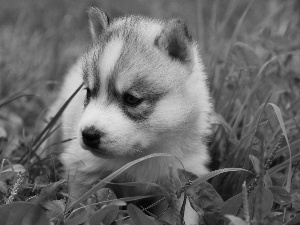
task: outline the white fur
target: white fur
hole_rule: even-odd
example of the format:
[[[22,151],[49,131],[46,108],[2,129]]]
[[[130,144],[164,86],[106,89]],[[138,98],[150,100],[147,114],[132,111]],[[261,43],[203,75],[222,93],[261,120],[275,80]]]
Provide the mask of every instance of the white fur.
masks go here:
[[[116,38],[112,40],[105,46],[105,47],[104,51],[100,60],[100,67],[99,65],[101,75],[101,79],[105,82],[111,71],[114,67],[116,63],[120,56],[122,49],[123,45],[123,41],[121,39],[117,38]]]
[[[158,152],[173,154],[180,159],[186,170],[198,175],[206,174],[208,171],[205,165],[209,160],[207,150],[203,138],[209,134],[210,128],[209,114],[212,110],[206,78],[201,61],[197,52],[197,47],[193,42],[192,47],[192,62],[190,68],[185,67],[180,63],[172,61],[162,52],[156,49],[149,53],[155,57],[144,56],[143,51],[135,52],[128,56],[125,67],[118,75],[116,86],[118,91],[127,90],[137,80],[146,80],[152,85],[169,91],[157,102],[153,111],[146,120],[141,123],[129,119],[118,104],[108,103],[106,91],[103,87],[99,94],[91,100],[84,110],[85,91],[81,90],[67,108],[62,117],[64,138],[74,137],[77,132],[77,138],[66,145],[64,151],[61,155],[61,160],[66,169],[66,173],[70,180],[71,195],[77,197],[90,188],[96,182],[127,163],[142,156]],[[174,171],[182,166],[176,157],[162,157],[143,161],[130,168],[122,175],[123,179],[156,183],[166,186],[166,178],[170,176],[170,164]],[[115,67],[125,47],[129,53],[133,49],[139,48],[139,43],[131,43],[133,46],[125,46],[125,42],[119,37],[114,37],[104,47],[99,57],[99,63],[101,86],[106,87],[108,78]],[[115,157],[107,158],[96,157],[89,151],[82,149],[81,131],[90,126],[93,126],[105,133],[101,145]],[[82,82],[82,66],[85,60],[79,60],[70,71],[66,78],[58,99],[51,109],[50,115],[57,110]],[[155,39],[162,29],[162,22],[154,20],[139,19],[142,21],[134,27],[150,49],[155,48],[153,44]],[[187,203],[185,218],[187,225],[197,225],[198,215]],[[125,25],[125,19],[119,19],[110,26],[120,29]],[[89,75],[87,85],[92,85],[94,75]],[[91,61],[94,49],[93,48],[86,58]],[[166,219],[172,221],[172,216]],[[174,177],[178,175],[174,173]]]

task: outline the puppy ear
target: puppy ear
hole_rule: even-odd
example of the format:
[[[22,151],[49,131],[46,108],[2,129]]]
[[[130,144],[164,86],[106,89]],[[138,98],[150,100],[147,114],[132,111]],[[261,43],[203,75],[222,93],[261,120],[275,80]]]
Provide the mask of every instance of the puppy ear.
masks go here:
[[[164,27],[161,33],[155,40],[155,45],[161,50],[165,52],[172,58],[176,60],[178,60],[182,62],[187,62],[191,60],[190,51],[190,46],[193,40],[192,36],[189,33],[187,27],[183,21],[179,19],[175,19],[167,22]]]
[[[88,11],[89,21],[90,31],[93,41],[97,40],[103,31],[108,28],[109,22],[109,18],[106,12],[102,11],[95,7],[91,7]]]

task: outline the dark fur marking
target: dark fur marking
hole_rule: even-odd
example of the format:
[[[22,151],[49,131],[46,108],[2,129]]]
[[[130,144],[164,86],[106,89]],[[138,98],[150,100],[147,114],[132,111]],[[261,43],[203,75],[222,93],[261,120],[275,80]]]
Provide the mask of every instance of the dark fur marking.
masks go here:
[[[186,62],[190,61],[189,50],[189,46],[192,41],[192,37],[188,31],[187,27],[182,20],[178,19],[174,20],[172,20],[166,23],[160,35],[155,39],[154,44],[156,46],[160,49],[166,52],[173,59],[178,60],[182,62]]]
[[[129,107],[123,104],[122,103],[122,108],[124,113],[132,120],[138,122],[142,122],[149,118],[149,117],[153,112],[155,108],[155,104],[147,104],[147,106],[143,106],[143,105],[136,107]],[[146,103],[141,103],[144,104]]]
[[[124,103],[122,99],[122,108],[124,113],[131,119],[137,122],[142,122],[147,119],[149,118],[149,117],[153,112],[155,110],[156,104],[163,96],[165,94],[159,93],[146,93],[146,91],[138,93],[141,94],[141,99],[143,99],[142,103],[135,107],[131,107]]]

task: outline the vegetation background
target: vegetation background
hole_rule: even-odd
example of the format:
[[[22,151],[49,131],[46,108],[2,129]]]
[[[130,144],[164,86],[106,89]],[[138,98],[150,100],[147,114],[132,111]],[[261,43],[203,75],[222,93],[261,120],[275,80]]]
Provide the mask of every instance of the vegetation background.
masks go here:
[[[216,123],[210,145],[214,160],[211,166],[213,170],[228,168],[242,168],[252,171],[254,175],[236,172],[226,173],[213,177],[209,181],[216,193],[210,195],[197,192],[199,196],[208,195],[212,198],[208,202],[213,209],[201,211],[203,216],[209,213],[232,214],[244,219],[233,224],[300,224],[300,174],[299,170],[300,148],[300,0],[280,0],[224,0],[112,0],[108,1],[92,0],[22,0],[0,0],[0,158],[2,162],[0,178],[0,203],[5,204],[13,193],[14,184],[18,181],[17,172],[24,172],[24,182],[18,186],[19,191],[11,200],[24,201],[33,196],[39,195],[48,184],[58,180],[56,164],[53,164],[54,155],[42,163],[34,154],[44,140],[40,134],[46,123],[43,116],[55,98],[64,74],[76,59],[86,48],[90,41],[86,11],[89,6],[96,6],[106,11],[113,17],[129,14],[138,14],[165,19],[177,17],[184,19],[192,34],[198,42],[208,74],[216,111]],[[233,196],[241,192],[243,181],[247,181],[247,189],[249,196],[250,215],[247,220],[245,207],[241,210],[237,208],[230,212],[225,210],[229,203],[233,205],[242,200],[241,196],[229,200]],[[53,211],[44,205],[53,224],[71,221],[67,213],[60,217],[48,213]],[[219,224],[228,223],[227,218],[212,222],[204,216],[203,224]],[[250,193],[256,193],[260,201],[253,200]],[[265,200],[263,196],[270,196]],[[64,205],[60,205],[65,212]]]

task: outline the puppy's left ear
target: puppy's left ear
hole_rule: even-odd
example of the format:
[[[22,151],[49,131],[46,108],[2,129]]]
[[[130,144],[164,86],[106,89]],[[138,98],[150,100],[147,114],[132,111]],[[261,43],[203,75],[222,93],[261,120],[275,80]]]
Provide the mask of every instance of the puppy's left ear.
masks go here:
[[[192,59],[190,48],[191,50],[191,45],[193,41],[192,37],[189,33],[187,27],[183,21],[179,19],[175,19],[169,21],[165,24],[161,33],[155,40],[155,44],[158,48],[166,53],[173,59],[178,60],[182,62],[188,62]]]
[[[102,11],[95,7],[91,7],[88,11],[90,30],[90,31],[93,41],[97,40],[104,30],[106,30],[109,25],[110,20],[106,12]]]

